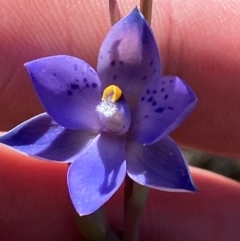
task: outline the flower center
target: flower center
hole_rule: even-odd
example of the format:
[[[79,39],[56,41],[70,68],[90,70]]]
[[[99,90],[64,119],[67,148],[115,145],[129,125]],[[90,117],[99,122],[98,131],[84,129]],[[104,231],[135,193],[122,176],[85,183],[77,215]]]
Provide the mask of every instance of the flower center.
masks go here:
[[[123,99],[122,91],[119,87],[114,85],[109,85],[111,86],[106,87],[103,93],[101,102],[96,107],[96,111],[99,115],[100,120],[104,131],[112,132],[125,133],[125,128],[124,130],[126,118],[126,107],[125,107],[127,103]],[[128,110],[128,105],[127,108]]]

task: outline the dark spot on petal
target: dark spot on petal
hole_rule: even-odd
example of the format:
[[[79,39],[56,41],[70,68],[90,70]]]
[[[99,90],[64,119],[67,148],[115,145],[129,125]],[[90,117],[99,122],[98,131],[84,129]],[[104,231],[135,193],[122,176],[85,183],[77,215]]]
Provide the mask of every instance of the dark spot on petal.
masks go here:
[[[120,61],[120,65],[123,66],[124,64],[124,62],[122,61]]]
[[[95,71],[89,66],[88,65],[89,71],[89,72],[93,74],[94,75],[95,75]]]
[[[148,118],[148,115],[145,115],[144,118]]]
[[[165,84],[165,81],[162,81],[162,84]]]
[[[168,99],[168,95],[167,93],[164,97],[165,100]]]
[[[75,79],[76,82],[79,82],[79,79]]]
[[[84,72],[82,72],[82,75],[84,75]]]
[[[145,99],[145,97],[141,97],[141,101],[144,101]]]
[[[155,90],[153,90],[152,93],[155,94],[158,92]]]
[[[79,85],[77,84],[71,83],[71,88],[74,89],[78,89],[79,87]]]
[[[85,82],[87,82],[87,79],[85,78],[82,80]]]
[[[103,55],[102,56],[101,54],[100,59],[103,59]]]
[[[88,84],[85,85],[87,89],[88,88],[91,86]]]
[[[158,72],[156,71],[158,70],[154,69],[154,73]]]
[[[114,59],[111,63],[111,66],[114,67],[115,65],[115,61]]]
[[[146,80],[147,78],[147,76],[143,76],[143,80]]]
[[[113,77],[113,79],[114,81],[117,77],[115,74]]]
[[[152,106],[156,106],[157,104],[156,100],[155,102],[154,100],[152,103]]]
[[[173,83],[173,80],[171,78],[170,83]]]
[[[163,88],[160,90],[163,92],[166,90]]]
[[[155,112],[160,113],[162,113],[163,112],[165,108],[160,107],[157,109],[155,109]]]
[[[170,106],[170,107],[167,108],[170,110],[174,110],[174,108]]]
[[[76,69],[77,71],[78,67],[75,63],[74,68],[75,71]]]
[[[151,102],[153,101],[153,97],[151,97],[146,101]]]
[[[153,64],[153,59],[151,59],[150,64],[151,67]]]
[[[150,90],[148,88],[146,91],[147,94],[150,94]]]
[[[53,73],[53,76],[56,76],[56,73]]]
[[[72,96],[73,92],[70,90],[67,91],[68,96]]]
[[[96,83],[92,83],[92,87],[95,88],[97,87],[97,84]]]

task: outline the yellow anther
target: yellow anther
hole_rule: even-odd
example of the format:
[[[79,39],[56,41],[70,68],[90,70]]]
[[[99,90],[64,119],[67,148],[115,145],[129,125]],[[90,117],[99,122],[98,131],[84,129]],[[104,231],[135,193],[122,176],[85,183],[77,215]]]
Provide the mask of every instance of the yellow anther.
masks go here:
[[[106,87],[103,93],[102,100],[107,100],[105,99],[110,98],[112,102],[117,102],[115,101],[119,100],[122,95],[122,91],[118,86],[114,85],[109,85],[111,86]]]

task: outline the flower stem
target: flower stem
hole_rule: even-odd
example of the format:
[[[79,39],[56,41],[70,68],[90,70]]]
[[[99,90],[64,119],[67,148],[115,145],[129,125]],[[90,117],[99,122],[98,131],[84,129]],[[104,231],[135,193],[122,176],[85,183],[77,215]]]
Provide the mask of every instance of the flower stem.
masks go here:
[[[151,24],[152,7],[152,1],[154,0],[141,0],[140,4],[140,8],[142,13],[147,21],[148,21],[149,25]]]
[[[77,215],[76,220],[77,226],[81,233],[87,241],[120,241],[116,234],[115,234],[109,229],[107,221],[102,207],[92,214],[85,216],[81,217]],[[113,25],[118,21],[121,19],[121,15],[118,4],[117,0],[109,0],[109,11],[110,15],[111,25]]]
[[[124,193],[124,216],[126,216],[127,208],[128,203],[132,193],[133,187],[134,182],[133,181],[127,174],[125,178]]]
[[[120,241],[120,240],[113,232],[112,233],[108,227],[108,225],[107,220],[106,220],[103,208],[99,208],[97,211],[92,214],[86,216],[82,216],[80,217],[76,212],[76,220],[77,226],[81,234],[84,238],[84,240],[89,241]]]
[[[124,229],[122,239],[122,241],[138,241],[139,235],[139,227],[143,209],[148,195],[148,188],[143,186],[136,183],[131,179],[127,175],[125,179],[124,208]],[[140,0],[140,9],[148,23],[151,24],[152,6],[152,0]],[[109,7],[112,25],[121,18],[121,15],[117,4],[117,0],[109,0]]]
[[[118,4],[117,0],[109,0],[109,11],[110,15],[111,25],[113,25],[118,21],[120,20],[122,16],[121,15],[121,14]]]
[[[143,209],[145,205],[147,199],[148,193],[148,188],[132,181],[129,177],[127,177],[125,190],[125,213],[124,220],[123,241],[138,241],[139,237],[139,227]],[[132,190],[131,192],[129,191]]]

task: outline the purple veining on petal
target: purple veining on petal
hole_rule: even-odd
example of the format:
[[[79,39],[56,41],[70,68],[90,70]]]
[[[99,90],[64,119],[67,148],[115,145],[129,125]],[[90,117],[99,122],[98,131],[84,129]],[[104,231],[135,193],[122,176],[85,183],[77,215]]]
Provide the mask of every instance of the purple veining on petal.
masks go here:
[[[9,146],[16,150],[26,154],[32,156],[43,159],[47,161],[70,162],[74,161],[80,153],[91,141],[96,135],[95,133],[87,131],[76,131],[65,129],[64,127],[60,126],[54,121],[52,120],[50,116],[45,113],[34,117],[24,122],[18,126],[8,132],[4,135],[0,137],[0,142]]]
[[[127,144],[126,158],[127,162],[127,171],[129,176],[136,182],[141,184],[145,186],[151,187],[159,190],[172,191],[197,191],[190,175],[189,169],[179,149],[174,141],[170,137],[166,137],[161,140],[150,146],[144,146],[140,143],[136,141],[132,141]]]
[[[76,161],[71,164],[68,173],[68,184],[70,196],[74,206],[79,215],[84,215],[91,214],[104,204],[116,191],[122,183],[126,174],[125,149],[125,140],[123,136],[114,136],[103,133],[97,136],[84,152],[80,155]]]
[[[94,70],[85,62],[75,57],[62,55],[39,59],[25,64],[28,70],[37,93],[43,105],[48,113],[56,122],[65,127],[71,129],[88,129],[99,130],[99,124],[95,108],[99,102],[101,97],[101,83]],[[80,77],[82,72],[84,73],[84,78]],[[89,84],[91,83],[96,83],[93,85]]]
[[[152,144],[159,140],[173,131],[176,127],[180,125],[184,119],[188,116],[195,106],[197,102],[197,98],[191,89],[184,81],[179,78],[175,76],[164,76],[159,81],[155,81],[149,84],[149,85],[143,93],[132,115],[131,135],[142,143],[145,144]],[[147,114],[150,118],[144,118]],[[152,91],[156,91],[156,94],[150,94],[154,92]],[[163,89],[163,84],[164,86],[164,92]]]
[[[137,8],[136,8],[127,16],[114,25],[106,37],[101,47],[98,60],[97,71],[102,81],[103,87],[104,88],[112,83],[120,87],[123,91],[126,98],[131,106],[136,102],[146,85],[153,79],[160,76],[161,72],[161,68],[159,55],[156,43],[151,29]],[[117,76],[113,80],[112,76]]]

